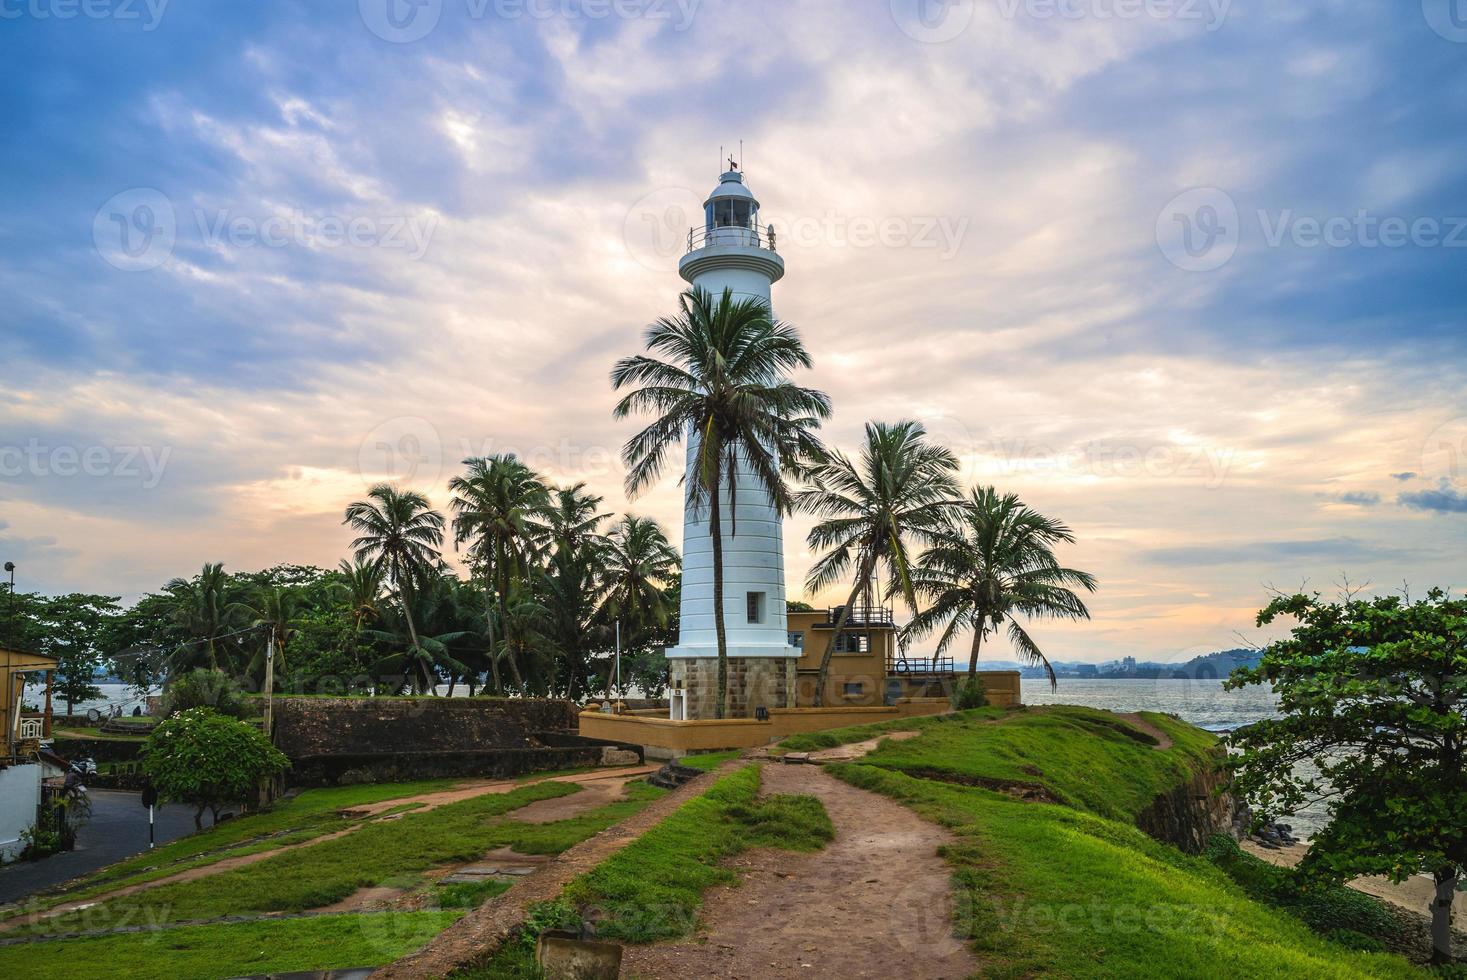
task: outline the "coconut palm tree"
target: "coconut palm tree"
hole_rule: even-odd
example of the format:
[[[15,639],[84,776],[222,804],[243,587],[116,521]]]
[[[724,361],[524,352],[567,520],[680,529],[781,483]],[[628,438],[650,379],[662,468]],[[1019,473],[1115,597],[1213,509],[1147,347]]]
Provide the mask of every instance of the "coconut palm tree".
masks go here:
[[[211,670],[221,670],[238,642],[230,639],[239,622],[239,604],[234,600],[231,576],[225,572],[222,563],[206,563],[194,579],[175,578],[164,586],[170,618],[188,637],[176,647],[170,656],[170,668],[172,673],[204,662]]]
[[[730,535],[738,533],[734,508],[742,470],[751,475],[752,490],[765,492],[778,512],[788,513],[792,496],[784,478],[820,451],[813,431],[830,413],[830,401],[824,393],[792,384],[787,376],[797,368],[810,368],[811,359],[794,327],[773,319],[767,302],[756,298],[735,299],[727,288],[718,298],[696,287],[681,295],[679,313],[656,321],[646,330],[646,353],[621,359],[610,376],[614,389],[630,389],[614,407],[616,419],[646,411],[654,420],[625,444],[622,455],[629,468],[625,483],[628,495],[637,495],[659,477],[674,446],[689,438],[692,458],[684,488],[690,505],[707,508],[712,550],[714,615],[718,660],[717,718],[727,715],[727,656],[723,580],[723,494],[730,500]]]
[[[417,491],[400,489],[389,484],[378,484],[369,491],[368,500],[355,502],[347,506],[343,523],[360,533],[351,545],[357,562],[369,561],[377,565],[396,589],[412,649],[417,654],[420,646],[412,609],[412,601],[417,585],[429,582],[441,563],[440,551],[445,523],[443,516],[430,507],[428,499]]]
[[[372,562],[343,560],[338,565],[339,578],[335,587],[351,618],[354,634],[359,634],[366,624],[378,618],[381,613],[378,605],[380,601],[384,575],[381,566]]]
[[[601,605],[601,615],[609,622],[621,622],[625,628],[630,645],[635,646],[640,636],[667,625],[672,611],[666,588],[680,569],[680,558],[661,528],[654,519],[625,515],[610,531],[607,537],[605,565],[606,592]]]
[[[1024,505],[1014,493],[999,495],[991,486],[973,489],[914,569],[913,584],[917,592],[930,600],[930,605],[915,616],[907,628],[909,635],[921,637],[941,628],[936,654],[944,652],[958,633],[967,628],[973,632],[968,673],[970,686],[976,679],[977,663],[984,638],[995,633],[1006,620],[1009,641],[1024,663],[1045,668],[1053,689],[1058,683],[1047,659],[1018,618],[1089,619],[1089,612],[1075,588],[1094,593],[1098,584],[1091,574],[1061,566],[1054,555],[1054,546],[1075,541],[1069,527]]]
[[[469,668],[454,654],[453,646],[472,635],[458,627],[452,576],[433,575],[420,581],[400,610],[390,607],[385,611],[381,629],[366,630],[366,635],[392,652],[372,665],[374,675],[392,674],[402,677],[414,695],[434,692],[441,673],[462,674]]]
[[[842,606],[821,661],[814,704],[822,707],[832,655],[860,597],[871,597],[873,579],[879,565],[886,568],[892,593],[902,595],[914,613],[918,602],[912,582],[909,542],[928,543],[955,502],[957,459],[948,449],[927,442],[925,427],[916,422],[866,423],[865,443],[858,461],[833,450],[811,470],[808,487],[797,494],[796,505],[821,519],[806,538],[810,548],[824,553],[807,574],[806,590],[814,595],[854,571],[853,585],[846,603]]]
[[[491,650],[500,649],[495,638],[496,621],[503,623],[512,582],[525,576],[544,536],[543,515],[550,503],[549,489],[537,474],[511,453],[464,460],[467,472],[450,480],[455,548],[465,544],[472,565],[484,577],[486,606],[486,637]],[[515,686],[524,686],[517,661],[511,654],[507,659]],[[502,692],[496,659],[494,665],[496,692]]]
[[[287,641],[296,633],[301,613],[301,598],[298,591],[287,586],[272,585],[259,587],[249,599],[241,603],[241,611],[249,626],[258,629],[256,647],[247,669],[250,676],[263,681],[265,674],[265,662],[271,641],[273,645],[276,672],[283,675],[285,671],[285,654]]]

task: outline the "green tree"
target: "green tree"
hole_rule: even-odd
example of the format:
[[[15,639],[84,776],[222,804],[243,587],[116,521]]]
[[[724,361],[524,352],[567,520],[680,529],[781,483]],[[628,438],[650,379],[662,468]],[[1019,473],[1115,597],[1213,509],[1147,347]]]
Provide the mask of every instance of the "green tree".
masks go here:
[[[170,656],[170,668],[175,671],[201,665],[216,670],[232,666],[233,655],[239,648],[237,631],[240,619],[236,587],[221,563],[206,563],[194,579],[174,578],[164,588],[173,621],[180,629],[184,637],[174,648]]]
[[[640,649],[655,631],[664,630],[675,611],[669,600],[668,587],[680,568],[680,558],[661,528],[654,519],[627,515],[614,525],[607,536],[604,571],[606,591],[601,607],[601,616],[610,623],[621,622],[625,648]]]
[[[195,829],[202,829],[203,810],[209,809],[217,822],[220,807],[253,801],[262,783],[281,774],[290,764],[256,726],[223,715],[202,706],[170,716],[157,726],[147,740],[142,754],[144,771],[162,799],[195,806]]]
[[[1044,667],[1053,687],[1058,686],[1051,665],[1018,618],[1089,619],[1088,609],[1074,588],[1094,592],[1098,584],[1091,574],[1059,565],[1053,550],[1059,543],[1073,543],[1075,537],[1067,526],[1024,505],[1015,494],[1000,495],[991,487],[976,488],[950,516],[913,572],[914,590],[931,602],[906,627],[907,635],[921,638],[940,628],[937,656],[948,648],[957,634],[966,629],[973,631],[967,685],[974,685],[982,642],[1007,620],[1007,635],[1016,654],[1027,664]]]
[[[164,717],[199,707],[210,708],[220,714],[239,719],[249,718],[258,713],[256,707],[244,693],[237,682],[226,673],[205,668],[198,668],[172,676],[165,687],[162,704]]]
[[[449,480],[455,547],[466,544],[471,563],[485,580],[484,597],[490,605],[485,612],[485,627],[488,646],[496,651],[502,647],[496,640],[496,622],[503,623],[514,581],[524,579],[546,532],[542,520],[549,503],[549,489],[537,474],[511,453],[465,460],[466,472]],[[513,682],[518,687],[524,686],[518,661],[512,652],[506,654]],[[491,662],[495,691],[503,693],[497,655]]]
[[[1281,718],[1257,722],[1230,735],[1234,791],[1249,801],[1260,818],[1292,812],[1308,802],[1325,802],[1331,820],[1312,840],[1299,869],[1304,875],[1339,882],[1363,875],[1387,875],[1398,883],[1422,871],[1433,876],[1437,892],[1431,908],[1434,962],[1450,962],[1452,898],[1467,866],[1467,674],[1467,601],[1436,590],[1416,602],[1397,595],[1323,603],[1317,595],[1278,596],[1257,617],[1260,627],[1286,616],[1296,621],[1289,636],[1267,646],[1258,667],[1234,670],[1226,686],[1230,689],[1267,682],[1278,696]],[[1298,763],[1311,762],[1317,775]]]
[[[544,516],[545,540],[543,572],[531,583],[538,586],[540,608],[544,611],[543,619],[531,620],[535,634],[543,641],[540,651],[550,657],[544,689],[574,700],[589,688],[592,659],[596,652],[608,648],[611,639],[607,622],[597,615],[599,597],[604,593],[608,541],[597,529],[609,515],[600,511],[603,498],[588,492],[583,483],[555,490]]]
[[[812,549],[825,552],[810,569],[806,584],[807,593],[817,594],[855,570],[852,589],[839,614],[821,660],[815,695],[815,706],[823,706],[830,663],[841,635],[849,623],[853,609],[863,594],[871,605],[873,579],[879,567],[885,567],[893,594],[902,595],[914,612],[918,603],[912,581],[909,542],[929,542],[953,504],[959,488],[954,477],[959,464],[951,451],[927,442],[925,430],[918,422],[904,421],[893,424],[866,423],[866,439],[859,462],[833,450],[811,469],[808,486],[796,496],[796,505],[820,519],[806,539]]]
[[[674,447],[686,438],[691,442],[685,492],[691,505],[707,509],[712,552],[714,617],[718,660],[717,717],[728,713],[727,650],[724,608],[723,517],[724,497],[735,501],[744,470],[751,476],[750,490],[765,493],[778,512],[789,513],[792,497],[785,478],[821,451],[813,432],[830,413],[830,401],[824,393],[792,384],[787,377],[794,369],[811,367],[811,359],[794,327],[773,319],[767,302],[754,298],[735,299],[729,289],[717,298],[697,287],[682,294],[678,315],[659,319],[648,328],[644,342],[649,353],[624,358],[615,365],[610,378],[615,389],[629,389],[613,410],[618,419],[637,413],[653,414],[654,420],[626,443],[622,455],[629,468],[625,486],[630,496],[642,491],[659,477]],[[737,533],[736,512],[730,510],[730,536]]]
[[[458,618],[459,610],[454,603],[453,587],[455,580],[450,575],[440,575],[423,583],[410,594],[410,606],[398,607],[389,606],[384,613],[380,629],[367,630],[366,634],[390,652],[371,666],[374,675],[400,675],[414,694],[434,693],[441,671],[461,675],[467,671],[465,664],[454,654],[453,645],[469,636]]]
[[[378,484],[369,491],[368,500],[355,502],[347,507],[343,523],[360,534],[351,544],[357,562],[370,561],[377,565],[398,591],[399,604],[415,661],[423,658],[412,610],[417,586],[432,582],[441,563],[440,551],[445,523],[442,515],[431,508],[427,498],[419,492],[401,489],[388,484]]]
[[[74,703],[98,699],[103,693],[93,682],[97,672],[105,663],[105,645],[110,627],[121,611],[117,597],[73,593],[45,600],[42,613],[45,635],[41,651],[57,658],[57,675],[53,694],[66,703],[66,714],[72,714]]]

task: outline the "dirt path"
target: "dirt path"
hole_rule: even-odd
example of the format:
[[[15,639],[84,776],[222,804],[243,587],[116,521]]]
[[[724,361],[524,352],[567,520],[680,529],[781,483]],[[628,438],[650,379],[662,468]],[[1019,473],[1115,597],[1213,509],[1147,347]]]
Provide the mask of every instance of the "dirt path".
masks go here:
[[[916,737],[922,733],[918,731],[898,731],[884,734],[875,738],[859,742],[845,744],[831,748],[808,753],[808,761],[818,763],[845,762],[863,757],[876,749],[881,742],[886,740],[901,741]]]
[[[731,862],[743,878],[741,886],[713,890],[706,897],[701,929],[694,938],[680,943],[626,948],[623,967],[627,975],[655,978],[716,977],[884,978],[889,977],[958,978],[973,975],[980,964],[965,945],[951,936],[949,869],[935,851],[952,836],[893,801],[843,783],[816,766],[767,764],[763,768],[763,792],[813,795],[821,800],[836,828],[836,839],[821,852],[806,855],[770,849],[747,852]]]
[[[421,804],[412,812],[419,813],[444,805],[485,795],[504,793],[539,782],[576,782],[587,788],[569,797],[541,802],[561,804],[569,816],[609,801],[612,797],[602,785],[614,785],[616,795],[620,795],[627,781],[656,771],[657,766],[637,766],[518,781],[509,780],[471,781],[449,790],[392,799],[342,810],[343,817],[389,819],[401,815],[379,816],[387,811],[409,803]],[[0,934],[23,925],[29,925],[89,906],[165,885],[191,881],[240,868],[289,852],[340,838],[361,828],[359,823],[306,841],[218,861],[133,885],[125,886],[80,901],[64,903],[39,912],[0,921]],[[575,807],[569,802],[585,796],[591,800],[583,806]],[[566,816],[550,816],[528,821],[538,823],[561,819]],[[354,895],[344,901],[351,902],[360,896]],[[555,813],[548,809],[540,813]],[[528,810],[536,804],[521,809]]]
[[[627,783],[646,774],[640,771],[636,774],[581,780],[581,791],[568,796],[541,800],[519,808],[506,815],[509,819],[532,824],[542,824],[571,818],[624,797]]]
[[[541,782],[569,782],[587,785],[606,779],[629,779],[655,772],[660,767],[644,765],[524,780],[475,780],[459,784],[452,789],[398,798],[352,807],[342,811],[344,816],[359,817],[372,817],[406,804],[419,804],[414,811],[419,813],[445,805],[486,795],[501,794]]]
[[[1122,720],[1132,727],[1137,729],[1151,736],[1157,740],[1157,744],[1153,748],[1158,751],[1170,749],[1175,743],[1162,729],[1147,721],[1137,711],[1129,713],[1116,713],[1116,717]]]
[[[691,797],[703,792],[715,779],[745,764],[744,760],[730,760],[710,774],[695,779],[642,809],[636,815],[595,835],[547,861],[540,870],[516,884],[509,892],[491,899],[441,933],[420,950],[372,973],[373,980],[446,976],[460,967],[478,962],[493,953],[525,920],[525,908],[538,902],[554,899],[571,879],[595,867],[655,826]]]

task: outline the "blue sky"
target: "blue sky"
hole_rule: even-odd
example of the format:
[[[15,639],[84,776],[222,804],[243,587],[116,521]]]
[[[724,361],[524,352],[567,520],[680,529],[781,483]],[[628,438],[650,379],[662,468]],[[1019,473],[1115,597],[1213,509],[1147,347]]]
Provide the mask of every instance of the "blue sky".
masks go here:
[[[1467,3],[1060,0],[821,2],[398,0],[237,4],[152,0],[2,0],[0,74],[4,81],[0,304],[7,382],[0,390],[0,547],[24,588],[140,594],[211,559],[248,569],[287,560],[331,565],[346,551],[340,509],[383,476],[418,484],[443,505],[456,460],[473,453],[517,449],[558,480],[588,479],[610,502],[678,524],[672,484],[626,504],[615,453],[631,426],[611,421],[607,370],[676,296],[678,241],[716,175],[718,149],[737,145],[789,265],[775,309],[802,329],[838,410],[827,437],[849,446],[868,418],[918,417],[960,454],[968,480],[998,483],[1073,525],[1081,540],[1068,559],[1102,578],[1091,624],[1045,628],[1052,657],[1181,656],[1235,644],[1272,586],[1330,588],[1345,574],[1374,588],[1460,586],[1467,534],[1467,152]],[[787,532],[790,582],[809,566],[799,517]]]

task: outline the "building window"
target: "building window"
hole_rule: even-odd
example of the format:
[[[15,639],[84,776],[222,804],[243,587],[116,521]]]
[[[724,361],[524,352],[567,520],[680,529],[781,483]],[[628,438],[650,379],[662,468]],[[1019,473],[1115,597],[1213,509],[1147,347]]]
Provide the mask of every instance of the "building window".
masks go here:
[[[747,622],[752,624],[763,623],[765,610],[765,594],[761,592],[749,592],[746,597],[747,617]]]
[[[842,632],[835,640],[835,653],[850,654],[869,653],[870,649],[870,637],[868,633],[862,632]]]
[[[804,644],[804,631],[789,631],[787,635],[787,642],[789,646],[798,649],[803,650]]]
[[[843,686],[843,694],[846,696],[861,696],[864,692],[864,682],[846,682]]]

